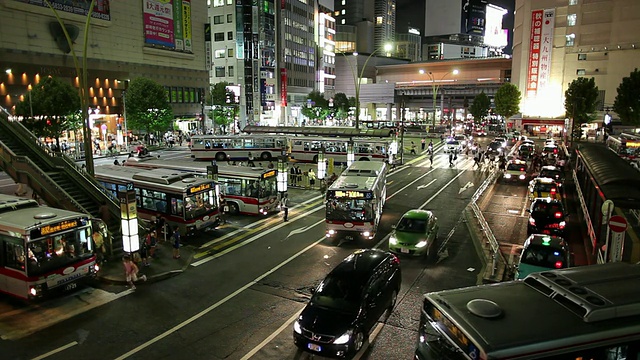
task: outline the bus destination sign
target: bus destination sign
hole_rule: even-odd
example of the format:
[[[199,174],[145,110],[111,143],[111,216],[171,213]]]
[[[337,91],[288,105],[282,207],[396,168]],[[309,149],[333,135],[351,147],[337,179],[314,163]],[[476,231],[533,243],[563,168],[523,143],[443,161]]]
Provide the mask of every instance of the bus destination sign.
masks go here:
[[[374,196],[371,192],[367,192],[348,190],[334,190],[333,194],[335,198],[339,198],[360,199],[370,199]]]
[[[262,174],[262,179],[265,179],[270,178],[276,176],[276,170],[271,170]]]
[[[187,191],[188,194],[192,194],[203,191],[208,190],[212,188],[212,183],[204,183],[199,185],[191,187]]]
[[[40,236],[46,236],[55,233],[75,228],[79,226],[78,220],[67,220],[58,223],[44,226],[39,229],[35,230],[31,232],[37,234]],[[39,236],[34,236],[37,237]]]

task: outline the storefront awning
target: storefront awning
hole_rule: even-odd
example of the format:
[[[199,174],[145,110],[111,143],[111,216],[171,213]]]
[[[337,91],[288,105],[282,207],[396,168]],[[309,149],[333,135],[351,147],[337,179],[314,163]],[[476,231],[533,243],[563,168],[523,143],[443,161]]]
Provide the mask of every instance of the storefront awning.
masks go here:
[[[533,119],[523,118],[522,120],[521,118],[522,124],[523,125],[564,125],[566,120],[562,119]]]

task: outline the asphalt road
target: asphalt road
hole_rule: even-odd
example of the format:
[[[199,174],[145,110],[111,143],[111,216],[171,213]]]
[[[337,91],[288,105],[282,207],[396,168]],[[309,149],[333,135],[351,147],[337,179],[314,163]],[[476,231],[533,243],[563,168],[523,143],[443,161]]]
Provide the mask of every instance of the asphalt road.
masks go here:
[[[184,274],[161,282],[138,287],[135,293],[122,286],[103,286],[73,294],[56,302],[37,306],[22,306],[0,296],[0,327],[5,319],[19,317],[26,312],[46,311],[46,316],[55,317],[57,312],[73,311],[73,302],[95,302],[95,307],[19,340],[0,342],[0,352],[5,359],[311,359],[310,355],[298,352],[292,342],[292,322],[310,295],[310,290],[338,263],[354,250],[363,247],[387,247],[386,241],[392,226],[406,210],[417,208],[432,209],[440,220],[441,255],[438,263],[426,263],[424,259],[401,257],[403,284],[397,307],[386,324],[378,324],[370,338],[371,342],[358,357],[365,359],[411,359],[415,348],[422,294],[431,291],[475,285],[481,278],[481,262],[461,215],[472,194],[485,178],[486,173],[472,169],[473,160],[462,155],[453,169],[448,166],[448,157],[438,150],[432,168],[427,159],[415,158],[410,165],[399,167],[388,177],[388,200],[377,237],[372,241],[348,243],[334,246],[324,238],[324,210],[320,199],[307,205],[303,212],[295,215],[285,224],[276,216],[259,226],[240,231],[232,239],[236,245],[227,253],[207,251],[221,234],[207,234],[213,242],[199,249],[192,265]],[[185,156],[176,151],[161,156]],[[247,224],[256,218],[246,218]]]

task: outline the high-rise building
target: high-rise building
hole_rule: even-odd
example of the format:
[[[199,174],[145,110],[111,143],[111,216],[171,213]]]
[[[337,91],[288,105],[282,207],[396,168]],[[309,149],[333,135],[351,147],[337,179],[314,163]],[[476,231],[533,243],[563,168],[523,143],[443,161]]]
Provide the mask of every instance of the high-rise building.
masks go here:
[[[335,93],[335,81],[336,77],[335,70],[335,53],[334,49],[335,45],[336,27],[335,20],[333,17],[333,0],[319,0],[319,8],[316,25],[316,29],[318,49],[318,60],[317,90],[325,94],[325,98],[330,99]]]
[[[521,89],[523,96],[521,107],[524,126],[524,117],[560,118],[560,126],[564,125],[564,93],[571,82],[579,77],[594,78],[600,92],[598,110],[603,111],[599,117],[601,122],[608,108],[614,103],[618,87],[624,77],[628,76],[638,66],[640,57],[640,3],[636,0],[605,0],[594,2],[571,0],[541,0],[535,1],[517,0],[514,33],[513,60],[513,82]],[[530,124],[537,127],[548,125],[539,121],[534,121]]]
[[[84,47],[86,52],[91,131],[100,138],[121,135],[123,120],[123,92],[128,81],[140,77],[148,78],[165,87],[167,96],[176,117],[196,120],[202,115],[203,95],[208,87],[208,73],[205,67],[205,44],[206,2],[183,0],[179,3],[149,0],[143,3],[135,1],[96,1],[89,27],[85,28],[86,18],[89,2],[79,1],[50,0],[73,40],[72,48],[67,42],[64,33],[53,12],[44,2],[22,1],[2,1],[0,5],[2,16],[0,29],[0,105],[12,112],[18,101],[25,99],[30,86],[34,86],[44,77],[55,76],[78,88],[81,83],[74,65],[73,48],[77,60],[82,60]],[[84,34],[88,30],[87,44]]]
[[[421,39],[422,41],[420,30],[416,28],[409,27],[407,33],[396,33],[396,41],[394,42],[395,48],[395,56],[402,59],[407,59],[413,62],[421,61],[422,56],[421,53]]]
[[[334,4],[334,16],[336,20],[337,29],[336,40],[336,48],[343,52],[354,52],[372,53],[375,51],[383,52],[385,45],[395,41],[395,30],[396,4],[395,0],[335,0]]]

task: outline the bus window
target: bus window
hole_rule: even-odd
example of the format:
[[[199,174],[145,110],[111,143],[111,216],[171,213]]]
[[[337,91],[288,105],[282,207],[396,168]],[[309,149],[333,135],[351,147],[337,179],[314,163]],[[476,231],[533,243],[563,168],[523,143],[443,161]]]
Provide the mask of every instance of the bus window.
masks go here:
[[[6,242],[4,252],[6,255],[4,265],[11,268],[22,271],[25,267],[25,263],[26,259],[24,249],[22,245]]]

